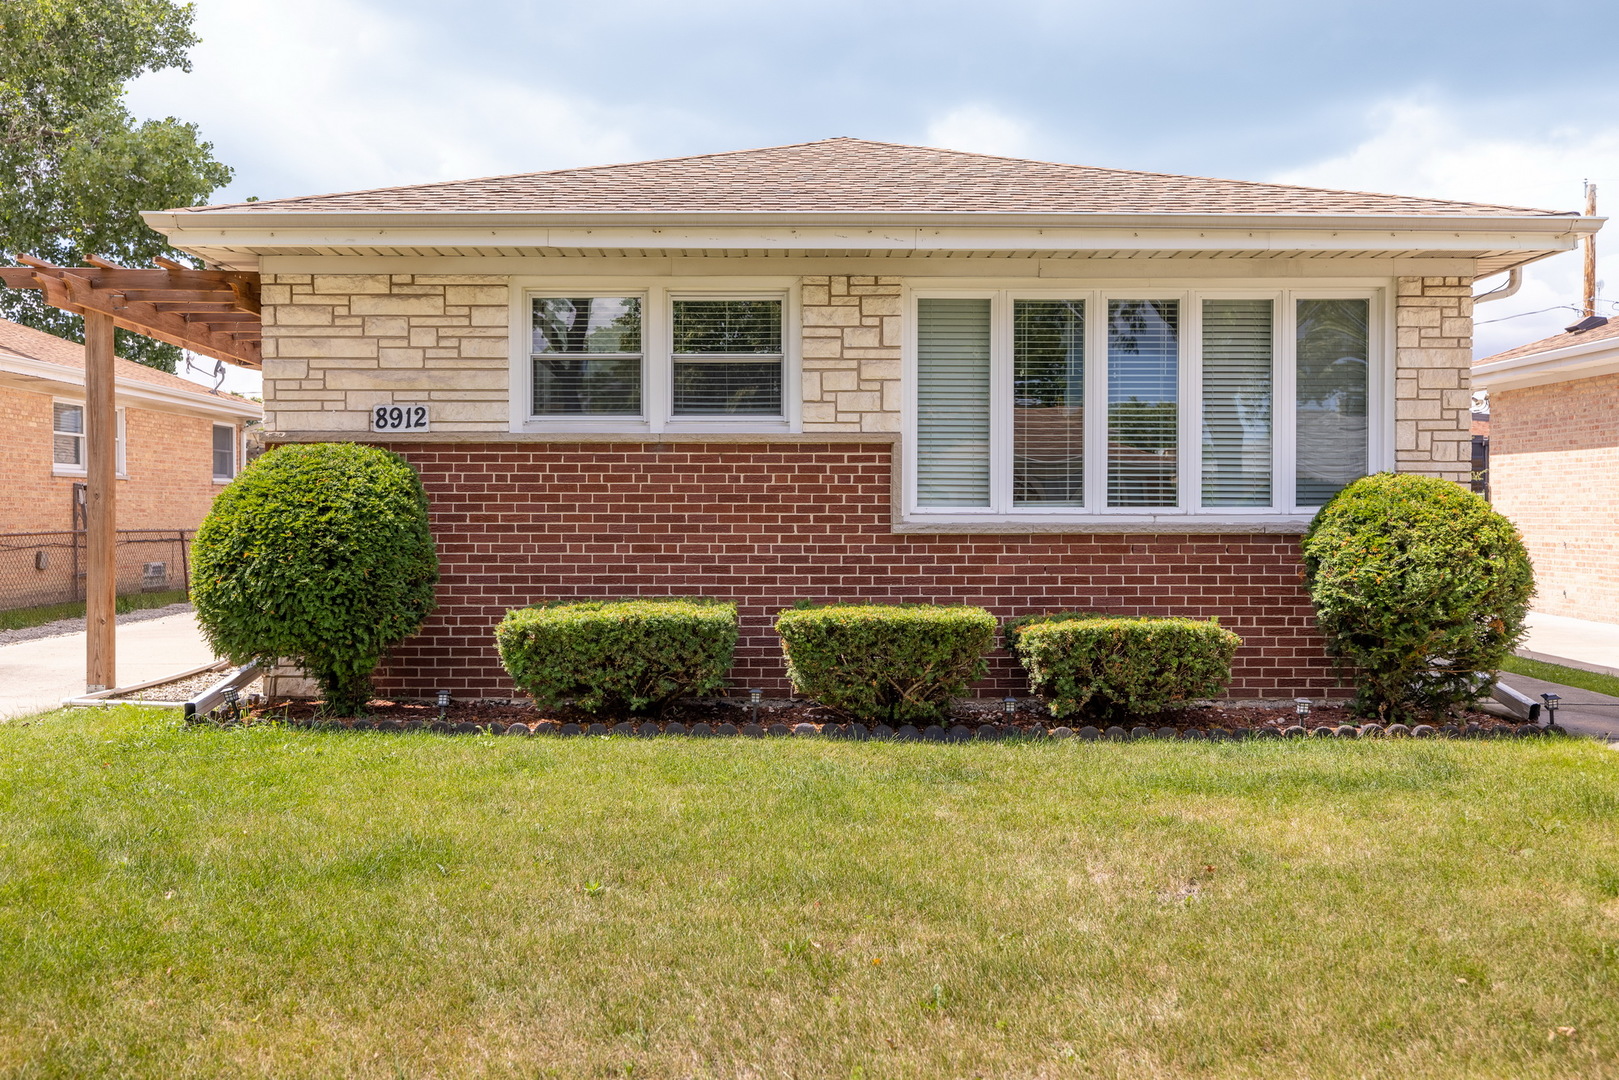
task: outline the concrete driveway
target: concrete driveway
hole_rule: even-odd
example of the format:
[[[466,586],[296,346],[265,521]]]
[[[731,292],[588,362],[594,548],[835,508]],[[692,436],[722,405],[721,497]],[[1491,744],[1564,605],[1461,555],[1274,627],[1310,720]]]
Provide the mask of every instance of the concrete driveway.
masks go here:
[[[56,708],[64,698],[77,696],[85,692],[86,635],[83,631],[0,646],[0,720],[26,716]],[[191,612],[119,625],[116,632],[117,685],[126,686],[156,679],[213,662],[214,654],[202,637]]]

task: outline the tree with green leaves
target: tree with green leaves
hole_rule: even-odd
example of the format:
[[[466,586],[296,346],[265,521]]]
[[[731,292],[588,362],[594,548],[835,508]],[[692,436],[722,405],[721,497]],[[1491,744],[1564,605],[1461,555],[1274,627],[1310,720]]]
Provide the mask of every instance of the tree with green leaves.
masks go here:
[[[0,0],[0,258],[9,264],[25,253],[61,265],[75,265],[91,254],[132,266],[150,266],[154,257],[180,255],[140,219],[139,211],[201,204],[217,188],[229,182],[232,170],[214,159],[212,145],[200,139],[196,126],[173,118],[137,122],[123,104],[124,85],[142,73],[170,68],[191,69],[186,51],[198,41],[192,31],[193,5],[160,0]],[[37,291],[0,289],[0,315],[79,342],[83,340],[82,318],[47,306]],[[177,348],[119,330],[117,348],[121,355],[172,372],[179,356]]]

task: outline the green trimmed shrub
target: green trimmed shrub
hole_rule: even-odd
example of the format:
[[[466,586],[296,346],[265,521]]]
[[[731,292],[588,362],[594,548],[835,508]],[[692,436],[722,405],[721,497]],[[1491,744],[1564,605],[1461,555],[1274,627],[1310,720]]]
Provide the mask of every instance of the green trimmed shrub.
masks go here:
[[[982,677],[988,667],[984,655],[995,645],[996,619],[982,608],[963,606],[905,605],[832,605],[799,607],[782,613],[775,624],[787,659],[789,675],[797,691],[851,716],[894,724],[932,720],[941,716],[951,700],[964,695],[969,684]]]
[[[1363,478],[1345,488],[1318,513],[1303,540],[1306,581],[1329,652],[1343,669],[1354,667],[1360,684],[1354,707],[1359,714],[1391,719],[1415,711],[1437,714],[1477,697],[1486,681],[1525,636],[1525,618],[1534,589],[1531,563],[1515,526],[1480,497],[1452,482],[1414,475],[1385,473]]]
[[[1081,613],[1059,613],[1015,619],[1007,625],[1007,643],[1029,674],[1030,691],[1047,702],[1054,717],[1088,713],[1107,720],[1148,713],[1191,700],[1215,696],[1229,682],[1231,663],[1242,639],[1213,620],[1205,621],[1176,617],[1118,617]]]
[[[546,604],[510,611],[495,630],[500,657],[515,683],[543,707],[553,707],[569,700],[591,713],[657,714],[681,696],[712,694],[723,689],[737,641],[737,610],[735,604],[700,598],[647,598]]]
[[[424,491],[417,473],[403,458],[379,448],[353,444],[307,444],[273,448],[251,464],[219,494],[199,528],[193,545],[191,598],[203,633],[218,654],[235,663],[293,661],[319,682],[329,710],[342,716],[360,712],[370,698],[370,676],[386,651],[417,630],[433,606],[438,570]]]

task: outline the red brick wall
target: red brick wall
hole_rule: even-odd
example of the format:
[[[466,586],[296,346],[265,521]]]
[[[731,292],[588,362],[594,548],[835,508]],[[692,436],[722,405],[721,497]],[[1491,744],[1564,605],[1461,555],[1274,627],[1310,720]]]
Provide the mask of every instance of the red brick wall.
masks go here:
[[[779,643],[770,628],[774,614],[798,599],[982,604],[1000,616],[1079,608],[1134,614],[1215,616],[1244,638],[1230,694],[1237,697],[1323,696],[1337,691],[1300,580],[1297,537],[1282,535],[897,535],[891,532],[891,449],[886,443],[794,443],[764,444],[516,444],[402,444],[390,446],[419,467],[428,492],[441,563],[440,605],[421,634],[398,649],[377,680],[381,692],[424,697],[441,688],[466,696],[509,696],[513,691],[493,648],[491,628],[509,608],[547,599],[701,594],[738,601],[742,633],[732,683],[778,693],[787,688]],[[1016,665],[1000,654],[977,693],[997,696],[1026,689]]]
[[[1553,614],[1619,623],[1619,374],[1491,393],[1490,485],[1493,504],[1519,526],[1535,567],[1538,593],[1534,608]]]

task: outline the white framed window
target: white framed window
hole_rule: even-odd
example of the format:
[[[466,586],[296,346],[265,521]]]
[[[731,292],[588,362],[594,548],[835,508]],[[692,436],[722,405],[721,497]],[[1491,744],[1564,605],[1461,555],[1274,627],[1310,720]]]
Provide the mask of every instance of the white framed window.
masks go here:
[[[227,423],[213,423],[212,428],[212,459],[213,479],[219,483],[227,483],[235,477],[238,467],[238,439],[236,425]]]
[[[87,441],[85,404],[81,402],[54,400],[52,404],[52,451],[53,475],[84,475],[87,471]],[[121,406],[115,410],[116,420],[115,445],[115,471],[119,477],[126,476],[126,423],[125,410]]]
[[[515,283],[513,316],[525,352],[513,358],[513,430],[599,432],[791,431],[799,429],[798,317],[796,279],[598,280],[578,281],[537,280]]]
[[[905,519],[916,522],[1154,522],[1218,520],[1257,524],[1306,518],[1346,483],[1393,462],[1387,410],[1385,289],[1373,286],[1299,289],[1134,288],[914,289],[907,352],[907,442],[916,448],[905,478]]]

